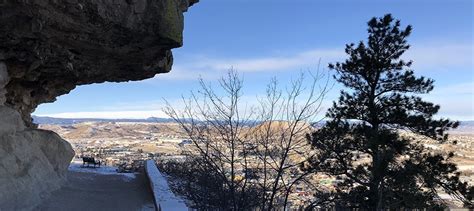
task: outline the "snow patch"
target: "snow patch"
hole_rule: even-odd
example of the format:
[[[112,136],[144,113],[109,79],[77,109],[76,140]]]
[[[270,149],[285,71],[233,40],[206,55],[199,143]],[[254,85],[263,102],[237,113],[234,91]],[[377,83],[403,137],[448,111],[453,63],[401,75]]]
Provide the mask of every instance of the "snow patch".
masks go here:
[[[156,211],[155,206],[154,204],[144,204],[146,205],[142,205],[142,207],[140,211]]]
[[[118,173],[116,167],[108,166],[103,166],[95,168],[91,167],[82,167],[82,161],[78,160],[73,160],[70,165],[68,169],[69,171],[78,172],[89,173],[93,173],[103,175],[117,175],[122,176],[122,178],[126,181],[130,181],[136,178],[136,175],[133,173]]]
[[[171,190],[169,186],[166,178],[158,169],[154,160],[147,160],[146,165],[146,170],[153,192],[156,204],[163,210],[170,211],[178,211],[189,210],[183,200],[175,195]]]

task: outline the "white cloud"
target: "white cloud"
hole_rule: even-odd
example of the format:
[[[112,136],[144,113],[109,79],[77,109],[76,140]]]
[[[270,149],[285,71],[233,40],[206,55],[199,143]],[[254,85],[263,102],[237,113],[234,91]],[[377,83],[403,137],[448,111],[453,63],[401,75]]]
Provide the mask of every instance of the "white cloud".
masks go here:
[[[86,112],[68,112],[64,113],[46,114],[34,114],[37,116],[41,116],[59,118],[90,118],[113,119],[143,119],[151,117],[164,118],[169,118],[163,111],[159,110],[148,110],[146,111],[108,111]]]
[[[473,105],[471,100],[471,102],[468,100],[460,99],[458,100],[453,100],[449,101],[443,100],[433,100],[434,103],[441,105],[441,107],[437,116],[445,118],[449,118],[455,120],[463,120],[461,121],[470,120],[474,120],[474,110]]]
[[[303,68],[315,67],[321,58],[321,68],[325,68],[329,62],[344,61],[347,57],[344,51],[344,45],[336,48],[316,49],[308,50],[286,55],[271,55],[248,58],[235,58],[229,57],[225,58],[209,55],[205,55],[177,58],[171,72],[166,74],[159,74],[154,78],[160,80],[195,80],[200,76],[206,79],[217,79],[226,71],[232,67],[241,72],[247,72],[251,73],[258,72],[270,72],[299,70]],[[414,68],[418,71],[441,70],[472,69],[473,65],[472,61],[473,57],[473,47],[471,43],[464,43],[460,44],[456,43],[440,42],[432,42],[428,43],[413,43],[411,49],[407,51],[403,58],[414,61]]]
[[[314,49],[290,55],[285,55],[265,56],[254,58],[220,58],[209,56],[196,56],[192,58],[187,58],[182,61],[176,60],[170,73],[157,75],[154,79],[175,80],[196,80],[200,76],[205,79],[216,79],[222,76],[228,69],[233,68],[240,72],[245,72],[252,73],[257,72],[294,71],[298,71],[304,68],[316,67],[321,58],[321,68],[323,68],[330,62],[343,60],[345,55],[343,49]]]
[[[413,44],[411,48],[406,53],[403,57],[408,60],[413,60],[414,62],[413,66],[419,71],[442,70],[455,70],[459,68],[463,68],[472,70],[473,66],[473,48],[472,43],[460,44],[452,44],[448,43],[444,44],[441,41],[440,43],[426,44]]]
[[[148,101],[128,101],[116,103],[112,105],[108,105],[104,106],[98,108],[98,110],[103,111],[140,111],[157,110],[161,109],[165,103],[165,101],[163,100],[150,100]]]
[[[440,105],[441,107],[438,116],[443,117],[447,117],[458,120],[474,120],[474,82],[469,82],[467,83],[462,83],[444,86],[436,87],[427,97],[426,95],[426,100]]]
[[[309,66],[313,66],[317,64],[319,59],[323,60],[325,62],[323,64],[330,61],[334,61],[342,59],[345,55],[343,51],[338,49],[314,49],[316,50],[305,51],[294,55],[288,56],[281,56],[267,57],[248,59],[241,59],[209,60],[200,64],[200,66],[218,70],[221,69],[226,69],[232,66],[236,68],[242,72],[254,72],[298,69]]]
[[[469,95],[474,98],[474,81],[470,81],[472,82],[463,83],[459,83],[446,86],[436,87],[436,85],[431,95],[441,95],[444,97],[454,96],[463,95]]]

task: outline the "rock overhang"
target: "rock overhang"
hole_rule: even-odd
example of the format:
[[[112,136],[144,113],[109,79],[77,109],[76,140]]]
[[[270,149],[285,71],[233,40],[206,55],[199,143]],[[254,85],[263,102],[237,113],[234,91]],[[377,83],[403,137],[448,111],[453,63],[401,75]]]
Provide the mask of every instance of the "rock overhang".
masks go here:
[[[198,0],[100,0],[96,1],[84,0],[2,0],[0,4],[0,23],[1,27],[0,36],[0,59],[6,66],[10,80],[6,87],[6,105],[18,111],[28,126],[33,126],[30,115],[39,104],[54,101],[56,97],[67,93],[79,85],[106,82],[121,82],[133,80],[141,80],[153,77],[157,74],[170,72],[173,61],[171,49],[182,46],[183,42],[184,12]]]

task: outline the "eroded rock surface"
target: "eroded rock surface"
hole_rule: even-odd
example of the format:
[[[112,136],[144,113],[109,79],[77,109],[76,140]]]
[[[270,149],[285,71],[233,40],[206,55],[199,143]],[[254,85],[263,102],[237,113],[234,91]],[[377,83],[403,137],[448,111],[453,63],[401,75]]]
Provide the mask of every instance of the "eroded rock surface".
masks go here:
[[[54,190],[59,189],[64,182],[68,165],[74,154],[70,144],[62,139],[55,133],[50,131],[26,128],[18,112],[5,106],[0,106],[0,148],[0,210],[26,210],[31,209],[37,204],[49,196],[50,192]]]
[[[52,191],[60,187],[64,179],[65,172],[74,153],[70,145],[53,132],[36,129],[31,119],[31,114],[39,104],[54,101],[57,96],[65,94],[80,85],[109,81],[118,82],[150,78],[159,73],[169,72],[173,61],[171,49],[182,46],[183,14],[196,0],[0,0],[0,210],[31,209]]]
[[[54,101],[57,96],[67,93],[78,85],[109,81],[118,82],[150,78],[159,73],[169,72],[173,61],[170,49],[180,47],[183,43],[182,33],[183,29],[183,12],[197,0],[43,0],[1,0],[0,5],[0,58],[5,61],[11,80],[7,87],[7,105],[20,112],[27,125],[31,126],[31,119],[30,114],[39,104]]]

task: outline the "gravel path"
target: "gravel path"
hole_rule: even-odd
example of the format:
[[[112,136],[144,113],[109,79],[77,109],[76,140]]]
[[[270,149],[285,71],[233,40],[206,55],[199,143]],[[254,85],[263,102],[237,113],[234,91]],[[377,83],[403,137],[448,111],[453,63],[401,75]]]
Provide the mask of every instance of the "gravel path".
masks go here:
[[[111,210],[118,211],[122,210],[126,211],[141,210],[154,210],[153,199],[147,180],[144,174],[137,174],[135,178],[125,178],[121,175],[106,175],[93,173],[68,171],[68,182],[60,189],[52,193],[52,196],[35,209],[38,211],[47,211],[66,210],[70,211],[81,210],[99,210],[104,211]]]

